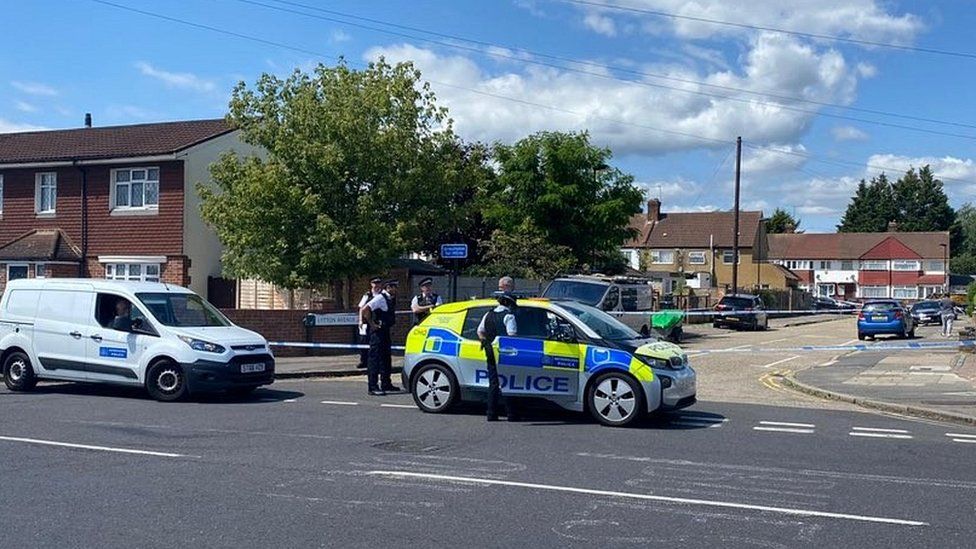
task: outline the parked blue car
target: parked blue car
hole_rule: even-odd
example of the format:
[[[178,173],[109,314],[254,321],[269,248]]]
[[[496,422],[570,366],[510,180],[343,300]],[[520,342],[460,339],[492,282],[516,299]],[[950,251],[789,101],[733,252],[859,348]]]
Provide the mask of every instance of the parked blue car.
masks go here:
[[[889,334],[899,336],[903,338],[915,338],[915,325],[911,314],[900,302],[893,300],[873,300],[865,303],[859,313],[857,325],[859,340],[863,340],[867,337]]]

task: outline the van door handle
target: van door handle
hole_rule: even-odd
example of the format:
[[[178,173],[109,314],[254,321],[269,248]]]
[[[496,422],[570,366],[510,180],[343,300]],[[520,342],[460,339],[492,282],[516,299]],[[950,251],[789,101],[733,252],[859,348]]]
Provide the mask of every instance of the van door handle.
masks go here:
[[[82,337],[82,334],[79,332],[75,331],[68,334],[71,336],[77,339]]]
[[[103,338],[99,335],[93,335],[89,337],[91,338],[91,339],[97,342],[101,342]]]

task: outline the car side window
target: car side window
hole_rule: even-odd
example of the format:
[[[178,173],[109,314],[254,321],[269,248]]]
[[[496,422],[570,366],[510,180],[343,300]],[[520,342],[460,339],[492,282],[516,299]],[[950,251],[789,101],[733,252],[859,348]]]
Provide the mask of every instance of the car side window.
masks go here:
[[[546,314],[547,328],[547,334],[546,339],[552,341],[559,341],[563,342],[576,340],[576,331],[574,326],[566,319],[548,310]]]
[[[608,311],[616,309],[618,305],[620,298],[620,288],[615,285],[610,287],[605,297],[603,305],[603,309]]]
[[[547,311],[541,308],[529,307],[517,307],[515,315],[517,326],[517,333],[518,337],[537,339],[547,339],[549,334]]]
[[[466,339],[475,340],[479,339],[477,332],[477,329],[484,315],[494,307],[476,307],[468,309],[462,329],[461,336]]]
[[[142,324],[147,326],[147,319],[143,312],[128,299],[117,295],[105,293],[97,293],[95,313],[96,320],[101,327],[126,332],[132,332],[134,325]]]

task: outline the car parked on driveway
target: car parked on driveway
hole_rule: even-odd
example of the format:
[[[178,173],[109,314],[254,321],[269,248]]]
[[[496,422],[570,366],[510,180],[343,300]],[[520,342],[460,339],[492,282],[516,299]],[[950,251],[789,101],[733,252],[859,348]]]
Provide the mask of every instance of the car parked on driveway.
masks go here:
[[[916,325],[937,324],[941,324],[941,311],[940,302],[933,300],[925,300],[914,304],[911,309],[911,315]]]
[[[915,325],[911,314],[901,303],[895,300],[872,300],[865,302],[858,316],[857,329],[858,339],[863,340],[868,337],[873,338],[878,335],[895,335],[904,338],[913,338],[915,334]]]
[[[813,300],[812,307],[815,310],[849,311],[852,311],[856,309],[856,305],[846,301],[840,301],[827,297],[818,297]]]
[[[724,327],[742,328],[756,330],[768,330],[768,316],[764,305],[760,297],[748,294],[725,295],[715,307],[716,315],[713,320],[713,327],[719,328]]]

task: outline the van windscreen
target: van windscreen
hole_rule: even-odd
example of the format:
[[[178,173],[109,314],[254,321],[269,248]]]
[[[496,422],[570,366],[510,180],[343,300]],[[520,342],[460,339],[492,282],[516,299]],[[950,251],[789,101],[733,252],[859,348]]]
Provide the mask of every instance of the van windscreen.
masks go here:
[[[136,293],[138,298],[158,321],[167,326],[174,327],[210,327],[231,326],[230,321],[210,304],[195,294],[173,293]]]
[[[571,299],[588,305],[595,306],[601,301],[609,286],[603,284],[568,280],[555,280],[548,286],[542,297],[553,299]]]

